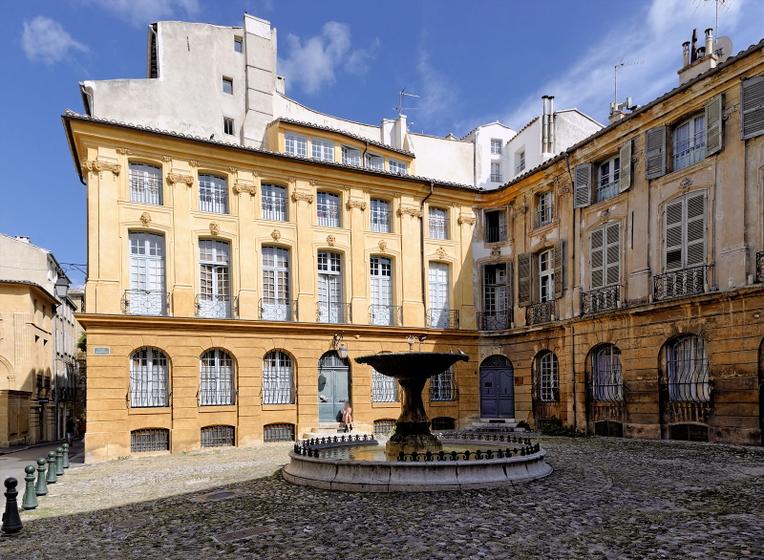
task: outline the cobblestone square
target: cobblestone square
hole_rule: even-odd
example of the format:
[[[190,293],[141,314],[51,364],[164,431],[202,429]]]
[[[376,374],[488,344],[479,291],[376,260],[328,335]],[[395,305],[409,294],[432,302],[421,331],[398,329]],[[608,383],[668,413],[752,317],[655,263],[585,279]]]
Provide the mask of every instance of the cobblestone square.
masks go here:
[[[764,558],[764,449],[597,438],[540,438],[555,472],[546,479],[515,487],[457,492],[385,495],[336,493],[292,486],[280,479],[280,467],[287,461],[288,445],[281,444],[258,448],[151,457],[72,468],[33,512],[22,512],[24,528],[20,536],[0,538],[0,558],[120,559],[187,558],[588,558],[600,559],[703,558]]]

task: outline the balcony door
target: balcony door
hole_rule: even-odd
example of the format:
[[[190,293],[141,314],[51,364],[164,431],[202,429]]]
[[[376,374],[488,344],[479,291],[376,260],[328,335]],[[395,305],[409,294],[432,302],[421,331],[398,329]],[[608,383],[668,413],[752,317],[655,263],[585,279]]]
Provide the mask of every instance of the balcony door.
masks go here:
[[[166,313],[165,263],[165,248],[163,236],[147,233],[129,233],[130,253],[129,257],[130,287],[127,299],[127,310],[129,314],[162,315]]]
[[[371,311],[371,323],[374,325],[389,325],[393,324],[393,316],[391,307],[392,299],[391,260],[384,257],[371,257],[370,264],[371,290],[371,298],[372,302]]]
[[[449,324],[449,268],[447,264],[443,263],[431,262],[429,270],[429,287],[430,327],[437,328],[448,328]]]
[[[213,240],[201,240],[199,244],[200,254],[200,292],[198,300],[198,312],[200,317],[219,318],[225,318],[230,316],[230,285],[229,262],[229,245],[225,242]]]
[[[289,285],[289,251],[283,248],[275,247],[263,247],[263,288],[262,313],[261,318],[265,320],[287,321],[292,319]]]
[[[318,253],[318,321],[324,323],[343,323],[347,321],[344,316],[341,256],[337,253],[323,251]]]

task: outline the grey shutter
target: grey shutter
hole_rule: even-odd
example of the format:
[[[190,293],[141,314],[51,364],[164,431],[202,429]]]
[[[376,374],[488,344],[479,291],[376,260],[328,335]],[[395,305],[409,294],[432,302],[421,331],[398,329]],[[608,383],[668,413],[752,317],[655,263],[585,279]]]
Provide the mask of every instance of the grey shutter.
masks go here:
[[[605,285],[612,286],[619,284],[620,276],[620,223],[610,223],[604,229],[604,237],[605,245],[604,250],[605,262],[604,266],[605,278]]]
[[[595,289],[602,288],[604,284],[604,264],[605,264],[603,251],[604,247],[604,235],[605,233],[603,227],[592,231],[590,239],[590,255],[591,263],[590,267],[591,281],[591,289]]]
[[[505,292],[506,296],[506,304],[505,308],[509,314],[512,310],[513,304],[513,262],[506,262],[506,288]]]
[[[667,204],[665,211],[665,244],[664,249],[665,271],[680,270],[683,266],[683,205],[684,200],[680,200]]]
[[[564,289],[564,241],[560,240],[555,243],[554,250],[554,293],[555,299],[562,297]]]
[[[686,200],[686,249],[685,253],[686,257],[686,261],[685,265],[688,267],[701,265],[705,263],[705,193],[689,196]]]
[[[666,126],[660,126],[647,131],[645,144],[646,178],[651,179],[659,177],[666,173]]]
[[[498,216],[499,216],[498,222],[499,232],[499,241],[506,241],[508,238],[507,217],[507,213],[506,208],[501,210]]]
[[[531,290],[532,272],[531,274],[532,256],[530,253],[519,254],[517,258],[518,264],[518,305],[523,307],[531,305]]]
[[[575,166],[574,173],[574,208],[581,208],[591,205],[591,197],[592,167],[591,163],[582,163]]]
[[[633,140],[629,140],[620,148],[619,157],[620,161],[619,184],[619,192],[624,192],[630,188],[632,179],[632,146]]]
[[[711,155],[720,151],[723,144],[722,95],[720,94],[704,106],[704,113],[706,140],[706,156]]]
[[[764,134],[764,76],[758,76],[742,81],[741,104],[741,123],[742,139],[749,139]]]

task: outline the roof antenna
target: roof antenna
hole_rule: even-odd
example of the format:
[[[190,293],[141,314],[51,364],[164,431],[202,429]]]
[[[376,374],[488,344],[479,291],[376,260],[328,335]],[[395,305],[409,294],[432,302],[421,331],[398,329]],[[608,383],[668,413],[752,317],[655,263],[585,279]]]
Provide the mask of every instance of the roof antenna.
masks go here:
[[[399,91],[399,103],[394,109],[399,116],[404,115],[406,111],[416,109],[416,107],[404,107],[404,101],[406,97],[419,99],[421,97],[414,93],[406,91],[405,87]]]
[[[624,62],[623,59],[621,61],[614,65],[614,95],[613,102],[617,104],[618,103],[617,82],[618,69],[627,66],[631,66],[644,64],[644,59],[637,59],[629,61]]]

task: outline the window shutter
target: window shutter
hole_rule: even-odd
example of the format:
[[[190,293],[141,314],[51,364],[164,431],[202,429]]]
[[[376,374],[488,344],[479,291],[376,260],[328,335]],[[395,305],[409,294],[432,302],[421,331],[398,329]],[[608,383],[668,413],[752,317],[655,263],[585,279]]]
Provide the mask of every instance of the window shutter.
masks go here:
[[[613,223],[607,225],[604,230],[605,244],[605,285],[610,286],[619,284],[620,276],[620,223]]]
[[[686,266],[688,267],[701,265],[705,263],[705,193],[694,195],[686,198]]]
[[[564,289],[564,241],[560,240],[555,243],[554,250],[554,293],[555,299],[562,297]]]
[[[741,119],[742,139],[749,139],[764,134],[764,76],[758,76],[742,81],[741,104]]]
[[[681,269],[683,265],[683,200],[670,203],[666,206],[665,215],[665,269],[668,271]]]
[[[706,156],[711,155],[720,151],[723,144],[722,95],[720,94],[715,97],[712,101],[705,105],[704,112],[706,132]]]
[[[498,216],[499,238],[500,241],[505,241],[508,239],[507,232],[507,213],[505,208],[504,210],[500,212]]]
[[[591,197],[592,167],[591,163],[582,163],[575,166],[574,173],[574,208],[581,208],[591,205]]]
[[[518,255],[518,306],[527,306],[531,305],[531,275],[532,255],[529,253],[526,253]]]
[[[510,311],[513,306],[513,262],[506,262],[506,280],[505,299],[506,297],[505,306],[504,310]]]
[[[595,289],[602,288],[604,284],[604,257],[603,253],[604,243],[604,229],[600,228],[593,231],[590,240],[590,252],[591,264],[590,268],[591,274],[591,289]]]
[[[646,178],[651,179],[659,177],[666,173],[666,127],[662,126],[648,130],[646,134],[646,143],[645,147],[646,157]]]
[[[632,148],[633,140],[629,140],[621,147],[619,153],[620,165],[619,192],[623,192],[629,189],[631,185],[632,175]]]

